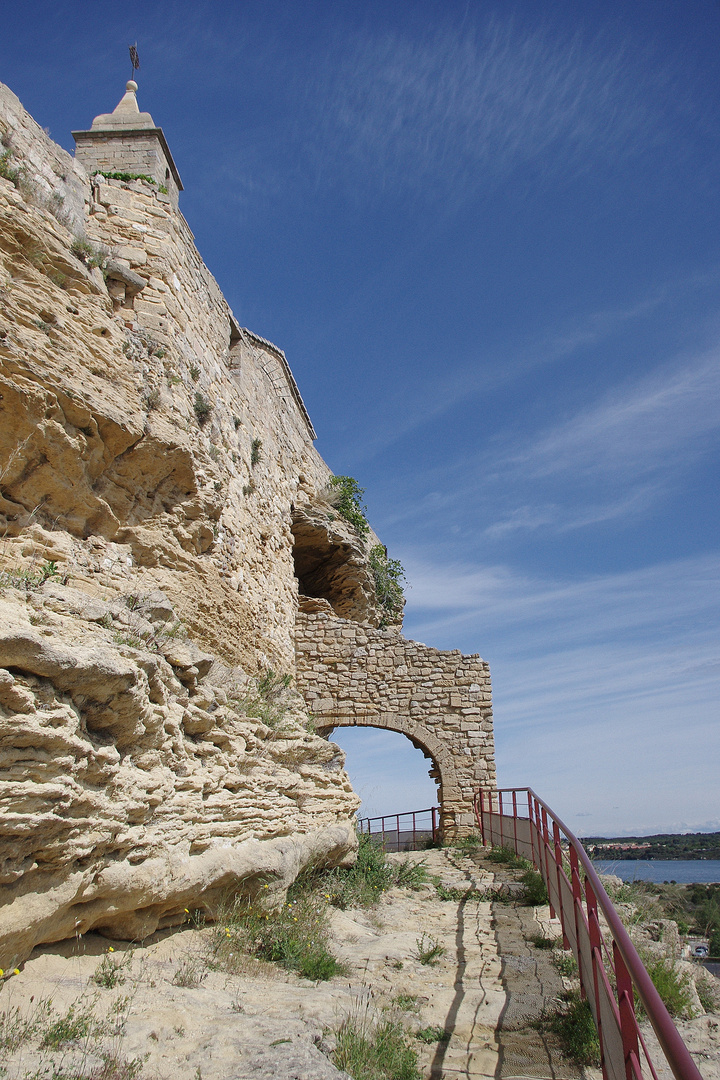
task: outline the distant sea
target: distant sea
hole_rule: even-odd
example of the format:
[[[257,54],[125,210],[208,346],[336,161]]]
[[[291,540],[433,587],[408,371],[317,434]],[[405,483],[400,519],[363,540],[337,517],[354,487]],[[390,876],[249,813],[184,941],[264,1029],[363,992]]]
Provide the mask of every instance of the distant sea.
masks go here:
[[[628,860],[606,861],[597,860],[592,863],[596,870],[600,874],[613,874],[625,881],[642,880],[659,883],[673,880],[682,884],[720,882],[720,860]]]

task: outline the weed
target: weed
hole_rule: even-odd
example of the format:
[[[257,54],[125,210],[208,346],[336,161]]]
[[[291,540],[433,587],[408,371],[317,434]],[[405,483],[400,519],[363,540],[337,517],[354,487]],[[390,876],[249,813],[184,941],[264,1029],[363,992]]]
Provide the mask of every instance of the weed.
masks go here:
[[[170,373],[165,376],[167,381],[170,386],[176,386],[182,384],[182,378],[176,374]]]
[[[421,1075],[418,1066],[417,1055],[400,1023],[396,1020],[386,1019],[375,1023],[368,1017],[349,1016],[341,1023],[336,1032],[336,1047],[331,1056],[333,1063],[356,1080],[419,1080]]]
[[[413,994],[402,994],[402,993],[395,996],[393,1000],[394,1005],[399,1009],[405,1011],[417,1011],[419,1008],[418,996]]]
[[[571,951],[557,951],[552,958],[552,963],[561,975],[570,978],[576,976],[578,972],[578,966],[574,956]]]
[[[17,188],[20,180],[20,169],[14,167],[11,163],[13,156],[13,150],[9,148],[0,153],[0,177],[9,181]]]
[[[405,597],[402,582],[406,580],[404,570],[399,560],[389,559],[386,548],[381,544],[376,544],[370,550],[368,560],[373,574],[377,599],[382,608],[392,616],[400,615],[403,610]]]
[[[98,1028],[98,1022],[94,1014],[93,1003],[84,1003],[80,1000],[70,1005],[66,1014],[49,1024],[42,1038],[41,1047],[56,1049],[65,1043],[76,1041],[94,1034]]]
[[[181,961],[173,976],[172,983],[177,986],[187,988],[197,988],[207,976],[208,973],[206,965],[200,957],[195,956],[191,956]]]
[[[437,938],[424,932],[416,941],[416,949],[415,958],[419,960],[421,964],[425,965],[434,966],[445,953],[446,949]]]
[[[671,1016],[687,1016],[691,1008],[692,1001],[688,976],[679,972],[670,958],[660,958],[653,961],[645,959],[645,967],[654,985]],[[636,997],[636,1012],[643,1012],[641,1002]]]
[[[158,388],[153,388],[146,393],[145,398],[145,404],[148,411],[151,411],[158,408],[160,404],[160,392]]]
[[[473,833],[459,838],[452,842],[451,846],[462,853],[471,854],[475,852],[484,845],[481,836],[477,833]]]
[[[142,180],[152,185],[156,185],[156,181],[147,174],[137,174],[126,172],[106,172],[101,170],[97,170],[91,175],[95,176],[100,175],[107,179],[114,179],[125,182],[129,182],[135,180]]]
[[[24,588],[28,592],[33,591],[41,587],[48,579],[60,576],[56,561],[48,560],[37,571],[22,569],[13,569],[0,571],[0,587]]]
[[[206,422],[212,411],[212,406],[200,391],[196,391],[193,408],[198,421],[201,426]]]
[[[340,515],[354,527],[359,537],[363,540],[369,533],[370,529],[366,516],[366,508],[362,502],[364,491],[353,477],[347,476],[332,476],[329,482],[330,492],[330,500],[337,509]]]
[[[561,939],[548,937],[543,933],[530,936],[529,940],[537,949],[550,950],[556,948],[560,943]]]
[[[251,479],[248,484],[244,485],[242,489],[243,495],[247,496],[253,493],[256,489],[256,485],[253,479]]]
[[[522,899],[524,904],[528,906],[538,906],[548,904],[548,895],[546,887],[542,877],[540,873],[533,869],[528,869],[523,874],[520,880],[524,886],[524,890]]]
[[[76,236],[71,245],[71,252],[82,262],[89,268],[99,267],[101,270],[105,268],[109,255],[108,251],[101,246],[92,243],[82,236]]]
[[[201,372],[199,366],[193,364],[190,368],[190,374],[193,381],[197,381],[199,379]]]
[[[293,678],[290,674],[280,675],[276,674],[273,669],[268,669],[242,697],[230,697],[229,705],[236,708],[243,715],[259,719],[269,727],[276,728],[284,721],[288,708],[287,704],[282,700],[284,693],[289,687]]]
[[[122,984],[126,981],[128,970],[132,962],[132,952],[128,951],[122,957],[114,958],[108,950],[92,976],[92,981],[99,986],[110,989]]]
[[[30,1016],[23,1016],[18,1006],[7,1009],[0,1014],[0,1049],[13,1054],[18,1048],[38,1035],[48,1022],[52,1012],[51,1001],[47,998],[39,1000]]]
[[[338,868],[322,872],[318,879],[320,886],[331,904],[343,910],[351,906],[369,907],[375,904],[383,892],[397,883],[398,875],[404,876],[408,882],[408,876],[404,868],[407,862],[393,865],[386,857],[382,848],[375,839],[367,834],[360,834],[358,852],[355,864],[348,868]],[[426,872],[423,867],[422,872],[426,880]],[[416,884],[423,883],[416,879]]]
[[[541,1028],[549,1029],[558,1036],[564,1054],[578,1064],[600,1066],[600,1044],[588,1000],[580,997],[579,991],[569,991],[562,995],[562,1003],[554,1014],[542,1018],[537,1024]]]
[[[258,438],[253,438],[251,445],[250,465],[253,469],[260,461],[262,445],[262,440]]]
[[[415,1037],[419,1040],[428,1044],[449,1041],[450,1037],[450,1033],[443,1028],[438,1026],[428,1026],[415,1032]]]
[[[241,425],[241,420],[237,415],[233,415],[233,421],[234,429],[237,431]]]
[[[168,189],[166,185],[162,184],[161,183],[158,187],[158,191],[159,193],[167,195],[168,193]]]

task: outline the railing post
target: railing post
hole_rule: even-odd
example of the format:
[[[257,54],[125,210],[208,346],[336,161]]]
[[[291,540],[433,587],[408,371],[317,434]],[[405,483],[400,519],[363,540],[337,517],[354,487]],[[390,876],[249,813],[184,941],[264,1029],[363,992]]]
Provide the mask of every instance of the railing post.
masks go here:
[[[563,901],[562,880],[561,876],[562,872],[562,851],[559,827],[556,821],[553,818],[553,834],[558,898],[560,905],[559,915],[561,923],[563,940],[563,947],[567,950],[569,943],[565,928],[565,914]]]
[[[550,882],[550,859],[549,852],[550,848],[547,812],[543,806],[542,811],[542,830],[544,850],[545,879],[546,885]],[[555,917],[555,913],[552,901],[549,903],[551,919]]]
[[[618,1003],[626,1076],[626,1080],[633,1080],[633,1057],[637,1061],[639,1057],[639,1048],[635,1018],[634,997],[632,982],[621,954],[615,941],[613,941],[613,955],[616,978]]]
[[[582,889],[579,872],[578,854],[571,843],[569,851],[571,870],[571,882],[573,901],[576,947],[577,951],[578,971],[582,999],[587,996],[583,978],[582,965],[580,961],[581,953],[580,921],[583,917],[582,910]]]
[[[518,855],[517,826],[517,799],[516,792],[513,788],[512,795],[513,817],[513,828],[514,848],[516,856]]]
[[[500,846],[504,847],[503,819],[504,815],[503,792],[501,789],[498,794],[499,794],[499,805],[500,827]]]
[[[432,806],[431,811],[431,818],[432,838],[434,844],[436,841],[437,819],[436,808]]]
[[[590,882],[586,877],[585,885],[589,935],[590,939],[592,972],[594,995],[594,1017],[599,1039],[601,1063],[604,1080],[608,1080],[608,1076],[605,1059],[600,1004],[598,965],[602,965],[602,952],[601,933],[597,908],[597,900]]]
[[[528,812],[531,846],[532,861],[534,866],[539,866],[536,856],[536,841],[534,823],[534,808],[532,796],[529,789],[527,793],[528,805]]]

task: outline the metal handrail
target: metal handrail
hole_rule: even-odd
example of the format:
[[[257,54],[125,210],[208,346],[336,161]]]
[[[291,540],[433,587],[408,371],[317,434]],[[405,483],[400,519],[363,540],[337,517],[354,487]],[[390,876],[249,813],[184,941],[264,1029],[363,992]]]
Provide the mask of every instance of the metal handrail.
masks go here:
[[[589,1000],[600,1038],[603,1075],[607,1080],[641,1080],[640,1047],[653,1077],[657,1077],[635,1015],[633,990],[637,992],[668,1064],[677,1080],[701,1080],[701,1076],[585,851],[576,836],[530,788],[511,788],[479,791],[475,799],[475,813],[484,843],[511,845],[517,854],[528,855],[542,876],[548,890],[552,916],[556,910],[562,925],[564,948],[571,948],[578,963],[582,992]],[[598,913],[602,912],[611,939],[608,959],[617,990],[613,992],[602,954],[605,944]],[[527,796],[527,817],[519,813],[518,796]],[[570,878],[565,867],[563,837],[570,866]],[[584,952],[590,948],[590,971]],[[528,822],[526,837],[519,822]],[[505,795],[510,795],[511,807],[505,807]],[[584,883],[580,878],[580,866],[584,874]],[[582,901],[584,884],[585,910]]]
[[[431,826],[430,830],[433,842],[439,838],[439,807],[432,807],[427,809],[388,815],[358,819],[358,830],[369,835],[383,835],[395,833],[397,837],[397,849],[399,849],[401,831],[412,833],[412,841],[413,849],[417,841],[417,834],[422,833],[424,839],[429,830],[417,826],[417,816],[424,814],[431,814]],[[400,818],[412,818],[412,828],[401,829]],[[385,821],[394,822],[395,828],[386,828]],[[380,822],[382,827],[373,830],[371,826],[376,822]]]

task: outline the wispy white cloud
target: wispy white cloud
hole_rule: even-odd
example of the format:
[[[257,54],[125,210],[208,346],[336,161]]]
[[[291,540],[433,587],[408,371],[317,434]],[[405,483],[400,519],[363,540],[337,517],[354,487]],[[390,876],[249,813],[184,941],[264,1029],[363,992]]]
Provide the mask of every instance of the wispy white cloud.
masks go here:
[[[512,19],[491,18],[474,27],[440,29],[422,39],[393,32],[337,44],[332,73],[322,64],[316,79],[323,84],[323,95],[333,103],[324,116],[324,138],[315,151],[323,169],[338,156],[361,167],[363,177],[407,190],[425,188],[431,179],[434,196],[457,196],[468,185],[476,188],[479,174],[501,176],[517,168],[531,166],[535,180],[539,175],[566,176],[589,169],[595,164],[635,156],[664,141],[669,120],[683,94],[672,95],[669,74],[660,70],[658,63],[616,42],[527,28]]]
[[[671,371],[661,370],[633,385],[617,386],[599,403],[546,433],[506,460],[507,468],[522,465],[529,477],[538,478],[558,474],[620,474],[638,477],[674,466],[698,449],[706,437],[720,427],[720,351],[716,347],[706,355],[677,366]]]
[[[720,608],[720,557],[715,554],[625,572],[562,580],[519,573],[506,566],[476,567],[433,564],[406,558],[412,584],[405,632],[428,642],[480,652],[490,662],[494,689],[496,739],[500,782],[535,786],[576,829],[593,831],[704,827],[719,814],[715,764],[720,755],[720,645],[716,637]],[[592,817],[574,822],[579,812]]]

